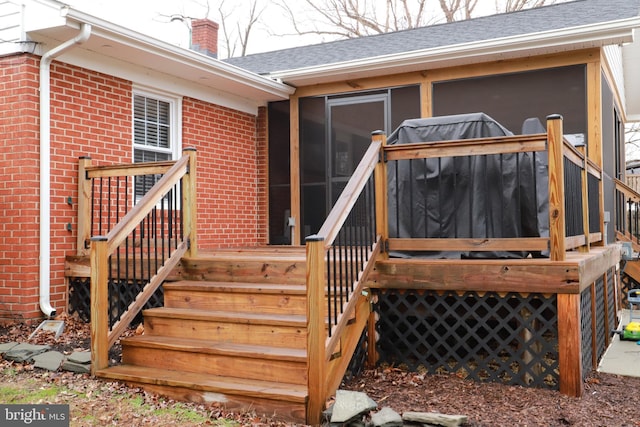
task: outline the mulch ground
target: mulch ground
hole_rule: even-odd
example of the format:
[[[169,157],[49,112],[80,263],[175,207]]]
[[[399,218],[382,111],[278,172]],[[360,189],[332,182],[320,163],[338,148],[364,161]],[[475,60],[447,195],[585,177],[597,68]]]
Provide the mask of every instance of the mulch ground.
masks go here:
[[[593,372],[584,383],[585,393],[580,399],[562,395],[557,391],[489,383],[478,383],[451,375],[428,375],[390,367],[380,367],[366,371],[362,374],[343,383],[340,388],[365,392],[381,407],[389,407],[400,413],[405,411],[436,412],[447,414],[466,415],[469,420],[467,426],[602,426],[610,427],[640,426],[640,378],[627,377]],[[0,383],[28,378],[46,385],[62,381],[75,387],[93,389],[106,386],[106,391],[88,394],[84,403],[87,408],[102,408],[109,413],[113,413],[114,400],[100,401],[108,398],[110,388],[122,393],[124,386],[100,382],[87,375],[68,373],[52,373],[2,360],[0,364],[0,372],[5,373],[9,367],[19,377],[6,378],[0,377]],[[51,333],[39,333],[29,342],[33,344],[47,344],[64,353],[89,349],[90,331],[88,324],[72,317],[63,316],[66,331],[56,340]],[[208,422],[182,425],[213,425],[219,417],[232,420],[241,425],[283,426],[287,424],[252,413],[239,414],[227,412],[221,408],[193,405],[194,410],[207,414]],[[18,323],[0,325],[0,342],[26,342],[39,323]],[[128,405],[116,409],[122,422],[129,419],[129,425],[143,425],[140,414],[119,412],[136,410]],[[137,393],[149,401],[169,407],[176,402],[164,400],[138,389],[126,389],[131,393]],[[120,347],[116,344],[109,355],[118,364]],[[120,422],[91,425],[126,425]],[[135,334],[135,328],[126,333]]]

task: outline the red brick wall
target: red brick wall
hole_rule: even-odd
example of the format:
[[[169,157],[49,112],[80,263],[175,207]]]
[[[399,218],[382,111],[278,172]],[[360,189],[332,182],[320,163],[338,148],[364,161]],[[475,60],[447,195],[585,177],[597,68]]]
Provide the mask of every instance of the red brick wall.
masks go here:
[[[24,313],[26,317],[38,316],[38,269],[39,250],[38,239],[39,190],[38,173],[39,161],[38,138],[39,129],[38,120],[38,58],[32,56],[23,55],[0,58],[0,97],[2,104],[0,111],[0,218],[0,302],[0,318],[13,317],[14,312]]]
[[[268,160],[268,116],[266,107],[260,107],[258,112],[257,125],[257,151],[258,156],[257,160],[258,180],[258,237],[259,243],[266,244],[269,242],[269,228],[268,205],[269,201],[268,182],[268,169],[269,165]]]
[[[77,169],[79,156],[90,156],[94,165],[131,162],[131,107],[132,87],[131,82],[54,61],[51,73],[51,301],[58,312],[66,311],[67,289],[64,271],[65,256],[76,254],[77,216]],[[0,94],[4,104],[0,112],[0,202],[0,243],[0,318],[32,318],[42,316],[38,307],[39,209],[39,180],[38,73],[39,58],[23,55],[0,59]],[[266,232],[257,225],[266,215],[266,208],[258,205],[257,136],[256,116],[190,99],[183,99],[183,147],[194,146],[198,149],[198,221],[199,247],[204,248],[249,245],[265,242]]]
[[[258,207],[258,181],[256,141],[256,118],[252,115],[205,103],[197,100],[184,98],[183,103],[183,147],[196,146],[197,153],[198,235],[199,248],[250,246],[265,242],[264,232],[258,232],[258,222],[261,215],[265,215]]]
[[[197,19],[192,21],[192,28],[191,43],[192,49],[211,56],[217,57],[218,49],[218,35],[219,25],[216,23],[208,19]]]

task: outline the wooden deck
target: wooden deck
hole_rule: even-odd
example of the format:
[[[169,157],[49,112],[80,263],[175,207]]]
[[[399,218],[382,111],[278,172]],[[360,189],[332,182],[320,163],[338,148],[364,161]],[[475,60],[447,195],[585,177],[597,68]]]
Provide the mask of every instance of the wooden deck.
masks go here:
[[[66,272],[69,277],[91,277],[92,369],[96,376],[124,381],[176,398],[204,402],[221,402],[233,409],[252,409],[295,422],[318,424],[327,399],[337,388],[364,330],[368,328],[367,363],[376,364],[376,316],[370,315],[376,291],[395,289],[450,292],[453,300],[466,292],[502,294],[537,294],[552,295],[557,361],[552,370],[559,372],[559,391],[572,397],[584,394],[583,373],[597,362],[598,355],[608,342],[607,329],[615,310],[621,247],[604,243],[604,225],[602,173],[598,165],[563,139],[561,116],[549,116],[546,134],[387,147],[384,135],[374,134],[372,143],[318,233],[307,238],[306,246],[277,246],[205,251],[197,245],[195,152],[187,152],[105,236],[92,236],[90,218],[82,218],[78,239],[78,256],[67,258]],[[419,238],[389,234],[387,162],[433,158],[547,152],[549,236],[464,238],[447,235]],[[549,251],[549,258],[502,259],[465,259],[389,258],[385,250],[482,252],[494,250]],[[148,229],[160,229],[144,246],[135,230],[145,221],[154,221],[152,213],[167,192],[182,187],[182,228],[164,230],[162,222]],[[161,284],[164,290],[164,306],[144,311],[145,335],[123,340],[123,365],[109,366],[108,349]],[[115,279],[119,287],[131,280],[148,283],[117,322],[109,325],[109,289]],[[80,176],[81,214],[90,215],[90,180],[116,173],[86,164]],[[530,369],[528,343],[535,340],[535,326],[524,325],[522,315],[515,335],[526,335],[512,359]],[[580,194],[582,203],[565,210],[565,160],[574,165],[567,173],[581,186],[571,190]],[[164,242],[165,236],[176,236],[176,246],[165,257],[149,241]],[[164,263],[145,266],[142,256],[155,251]],[[347,232],[354,225],[369,232],[355,237]],[[118,174],[141,174],[119,166]],[[128,277],[133,270],[143,274],[144,278]],[[148,173],[161,173],[151,164]]]

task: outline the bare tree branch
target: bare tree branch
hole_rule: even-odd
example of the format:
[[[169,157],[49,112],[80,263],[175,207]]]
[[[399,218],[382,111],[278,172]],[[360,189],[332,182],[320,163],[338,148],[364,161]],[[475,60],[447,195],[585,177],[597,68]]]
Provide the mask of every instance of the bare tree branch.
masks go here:
[[[428,25],[437,21],[438,16],[448,22],[472,18],[480,0],[438,0],[437,4],[434,0],[385,0],[384,2],[372,0],[303,0],[294,11],[289,0],[275,0],[275,4],[284,12],[292,26],[294,34],[301,35],[314,34],[334,38],[352,38],[413,28]],[[561,0],[496,0],[496,11],[509,12],[551,4]],[[300,8],[301,3],[304,7]]]
[[[504,3],[504,8],[501,12],[510,12],[519,11],[524,9],[535,8],[556,3],[556,0],[506,0]]]

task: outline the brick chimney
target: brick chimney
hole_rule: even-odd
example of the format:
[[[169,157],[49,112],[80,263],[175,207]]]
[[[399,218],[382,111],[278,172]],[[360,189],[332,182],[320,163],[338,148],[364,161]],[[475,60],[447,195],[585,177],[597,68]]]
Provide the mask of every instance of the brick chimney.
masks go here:
[[[219,25],[211,20],[204,18],[206,19],[194,19],[191,23],[192,28],[191,43],[191,48],[196,51],[217,59],[218,43],[218,33]]]

